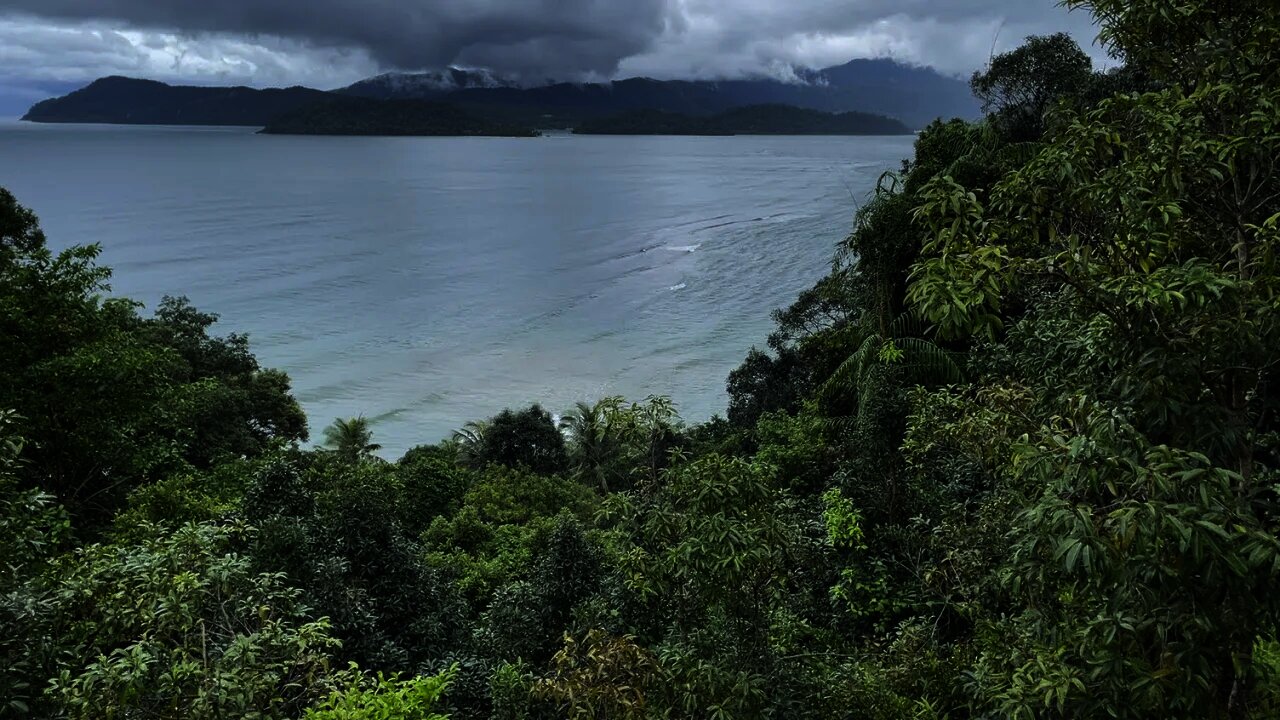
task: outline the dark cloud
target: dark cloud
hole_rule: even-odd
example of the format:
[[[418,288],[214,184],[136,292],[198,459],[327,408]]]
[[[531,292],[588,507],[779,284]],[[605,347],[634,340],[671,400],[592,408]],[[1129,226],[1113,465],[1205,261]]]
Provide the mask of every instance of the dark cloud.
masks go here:
[[[344,85],[377,72],[381,66],[361,49],[318,47],[305,42],[268,36],[198,35],[161,31],[138,30],[101,22],[65,22],[27,17],[0,17],[0,85],[10,96],[22,92],[46,97],[45,88],[57,87],[57,83],[81,85],[87,80],[112,73],[180,82],[213,83],[247,83],[259,85],[306,84],[325,87]]]
[[[384,66],[411,68],[439,67],[462,59],[520,74],[557,75],[589,73],[612,74],[620,60],[645,49],[665,28],[669,0],[0,0],[0,10],[44,18],[74,21],[116,21],[141,29],[273,36],[307,41],[312,44],[364,48]]]
[[[333,88],[382,69],[435,69],[451,63],[482,67],[529,80],[606,78],[611,76],[722,77],[762,74],[787,77],[795,66],[822,67],[858,57],[887,56],[963,75],[980,66],[992,52],[1014,47],[1024,36],[1068,29],[1087,47],[1094,33],[1089,17],[1057,8],[1057,0],[0,0],[0,76],[60,80],[83,79],[111,73],[200,82],[245,82],[258,85],[300,83]]]

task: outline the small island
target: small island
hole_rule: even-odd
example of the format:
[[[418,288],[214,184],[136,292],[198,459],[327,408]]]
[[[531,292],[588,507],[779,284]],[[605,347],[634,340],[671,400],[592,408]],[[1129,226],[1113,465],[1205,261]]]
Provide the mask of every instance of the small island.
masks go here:
[[[858,112],[831,113],[779,104],[766,104],[743,107],[712,115],[700,116],[654,110],[639,110],[583,122],[573,130],[577,134],[614,135],[696,135],[700,136],[759,135],[908,135],[912,131],[898,120],[880,115]]]
[[[272,118],[260,132],[267,134],[369,136],[468,136],[535,137],[540,134],[532,129],[481,119],[450,104],[412,100],[378,100],[366,98],[350,97],[325,100]]]

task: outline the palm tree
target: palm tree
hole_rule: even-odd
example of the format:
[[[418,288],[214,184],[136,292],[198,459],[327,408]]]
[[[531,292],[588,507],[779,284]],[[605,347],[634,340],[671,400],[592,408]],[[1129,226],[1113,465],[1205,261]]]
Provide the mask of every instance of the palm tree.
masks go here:
[[[353,461],[367,458],[382,447],[372,441],[372,433],[367,419],[362,415],[357,417],[348,419],[338,418],[323,431],[324,441],[323,446],[345,459]]]
[[[873,370],[878,367],[892,367],[900,371],[898,377],[889,382],[916,385],[927,385],[963,382],[962,372],[950,353],[926,338],[932,331],[915,316],[905,312],[890,323],[864,321],[854,328],[856,332],[857,350],[845,360],[819,390],[819,394],[824,400],[856,394],[857,406],[852,415],[827,419],[826,424],[834,430],[844,431],[856,426],[858,420],[867,418],[872,398],[876,396],[876,385],[884,378]],[[900,493],[899,472],[891,469],[884,474],[890,518],[897,518],[901,508],[897,499]],[[863,318],[876,317],[869,313]]]
[[[487,421],[472,421],[465,424],[461,429],[454,431],[451,439],[457,449],[457,460],[459,464],[468,467],[477,467],[483,463],[482,454],[488,423]]]
[[[910,212],[903,204],[902,178],[897,173],[885,172],[877,183],[874,199],[857,213],[855,230],[842,244],[838,262],[846,263],[856,258],[852,277],[863,297],[864,312],[851,329],[857,348],[818,390],[824,400],[856,393],[859,416],[866,410],[875,367],[893,366],[902,371],[901,379],[909,384],[956,383],[963,381],[961,371],[950,354],[931,341],[932,329],[916,314],[908,310],[899,314],[902,308],[900,268],[891,249],[904,241],[904,234],[914,232],[909,222]],[[846,424],[851,418],[842,418],[831,421],[837,425]]]
[[[872,369],[877,365],[896,365],[904,371],[904,381],[914,384],[962,383],[963,374],[951,354],[928,339],[929,329],[915,314],[907,312],[891,322],[878,328],[865,320],[857,329],[860,339],[858,349],[842,363],[820,389],[820,393],[825,399],[852,391],[857,393],[859,415],[865,409]]]
[[[617,445],[617,439],[612,431],[610,419],[621,402],[621,398],[610,397],[591,405],[579,401],[559,422],[560,429],[569,437],[571,462],[575,471],[580,479],[589,479],[599,486],[603,493],[609,493],[608,464],[614,456]]]

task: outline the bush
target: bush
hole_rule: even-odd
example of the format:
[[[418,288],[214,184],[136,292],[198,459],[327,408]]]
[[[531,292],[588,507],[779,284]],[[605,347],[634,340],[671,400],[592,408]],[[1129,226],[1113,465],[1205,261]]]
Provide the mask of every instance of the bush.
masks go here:
[[[296,715],[310,702],[312,689],[328,678],[329,658],[339,643],[329,635],[328,620],[309,620],[298,591],[289,588],[280,574],[255,572],[248,557],[240,551],[256,532],[245,525],[192,524],[135,545],[92,545],[58,563],[51,575],[55,639],[65,650],[65,661],[49,687],[50,696],[70,717],[218,718],[253,714]]]
[[[400,680],[394,675],[388,677],[380,673],[373,679],[358,677],[344,689],[335,691],[322,701],[306,710],[304,720],[448,720],[447,716],[434,711],[449,688],[454,672],[449,671],[439,675]]]

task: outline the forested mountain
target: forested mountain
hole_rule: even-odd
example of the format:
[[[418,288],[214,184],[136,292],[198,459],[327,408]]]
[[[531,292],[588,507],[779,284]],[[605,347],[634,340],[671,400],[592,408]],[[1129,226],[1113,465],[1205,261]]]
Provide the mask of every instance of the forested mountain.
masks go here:
[[[134,302],[108,296],[95,245],[52,252],[31,213],[0,191],[0,642],[0,712],[19,718],[659,718],[1042,719],[1276,718],[1280,713],[1280,393],[1275,376],[1280,347],[1280,7],[1268,0],[1067,0],[1094,13],[1124,69],[1101,74],[1066,35],[1032,39],[974,79],[986,118],[933,123],[918,136],[913,160],[881,180],[827,274],[775,316],[777,330],[730,375],[728,418],[688,427],[667,398],[608,398],[567,409],[559,424],[538,405],[463,424],[454,436],[388,461],[377,457],[376,426],[359,417],[336,421],[314,449],[285,375],[258,367],[243,336],[213,334],[215,318],[173,299],[147,317]]]
[[[245,87],[211,87],[173,86],[154,81],[113,76],[100,79],[63,97],[48,99],[35,104],[21,119],[36,122],[262,126],[275,116],[330,98],[329,93],[300,87],[261,90]]]
[[[534,128],[573,127],[580,122],[635,110],[654,110],[695,115],[710,115],[749,105],[782,104],[834,113],[861,112],[897,118],[915,130],[937,117],[975,117],[978,107],[966,84],[924,68],[913,68],[885,60],[856,60],[844,66],[801,73],[802,81],[787,83],[774,80],[666,81],[638,78],[593,84],[558,83],[524,88],[486,72],[453,68],[435,73],[380,75],[339,90],[335,94],[381,99],[424,100],[450,103],[488,121]],[[256,90],[248,88],[179,87],[151,81],[109,76],[65,96],[36,103],[23,119],[36,122],[91,122],[132,124],[265,125],[273,118],[331,98],[329,93],[303,88]]]
[[[538,134],[530,129],[484,120],[449,104],[416,100],[380,100],[356,97],[332,97],[321,102],[308,105],[272,118],[261,132],[270,134],[419,136],[499,136],[532,137]]]
[[[650,110],[634,111],[611,117],[585,121],[574,129],[575,134],[672,135],[736,135],[740,134],[817,135],[903,135],[911,132],[904,124],[891,118],[863,113],[828,113],[782,105],[758,105],[740,108],[709,116],[694,116]]]
[[[548,127],[571,127],[586,119],[602,118],[637,109],[706,116],[749,105],[780,104],[835,113],[862,112],[897,118],[916,130],[936,118],[975,117],[980,113],[977,102],[964,82],[940,74],[931,69],[906,66],[890,60],[854,60],[844,65],[820,70],[800,70],[795,82],[761,79],[706,81],[664,80],[634,78],[602,83],[560,83],[524,88],[498,82],[441,94],[435,83],[426,83],[427,89],[408,81],[415,76],[402,76],[396,85],[359,83],[338,92],[377,97],[421,97],[444,100],[490,115]]]

